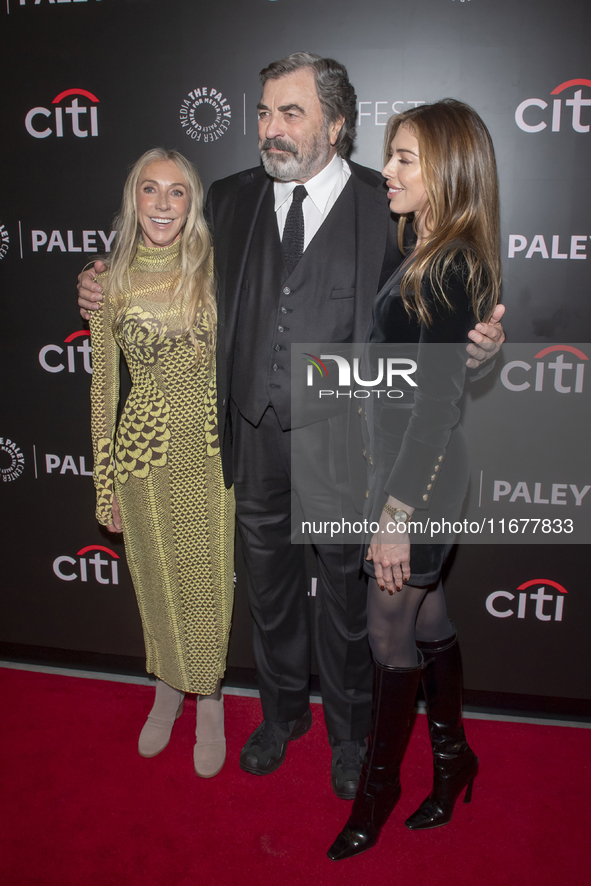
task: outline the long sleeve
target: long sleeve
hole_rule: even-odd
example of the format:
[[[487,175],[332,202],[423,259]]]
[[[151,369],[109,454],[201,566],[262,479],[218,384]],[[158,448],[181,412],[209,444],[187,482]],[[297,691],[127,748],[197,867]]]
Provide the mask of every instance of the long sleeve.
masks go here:
[[[451,273],[446,281],[445,291],[451,308],[436,301],[431,291],[428,295],[433,317],[433,325],[421,328],[417,360],[417,383],[412,414],[404,435],[401,447],[385,487],[387,493],[415,508],[428,508],[445,455],[450,435],[460,416],[458,404],[463,392],[466,373],[466,353],[467,333],[473,327],[475,319],[461,273]]]
[[[105,525],[112,523],[112,505],[114,489],[114,478],[113,459],[117,409],[119,398],[119,370],[120,350],[113,336],[110,303],[102,304],[98,311],[92,313],[90,323],[93,369],[91,389],[91,424],[94,464],[93,476],[96,493],[96,516],[99,523]]]

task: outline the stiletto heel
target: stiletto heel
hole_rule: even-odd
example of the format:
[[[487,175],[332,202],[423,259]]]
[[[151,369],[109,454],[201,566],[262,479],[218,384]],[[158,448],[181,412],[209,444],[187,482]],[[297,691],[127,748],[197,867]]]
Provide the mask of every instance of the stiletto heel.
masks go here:
[[[472,794],[474,779],[474,777],[472,777],[467,786],[464,798],[464,804],[470,803],[472,798]]]

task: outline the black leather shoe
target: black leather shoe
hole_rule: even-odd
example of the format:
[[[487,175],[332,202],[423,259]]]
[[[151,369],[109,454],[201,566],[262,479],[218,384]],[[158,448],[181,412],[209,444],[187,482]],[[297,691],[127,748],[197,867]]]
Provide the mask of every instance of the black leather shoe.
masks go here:
[[[244,771],[257,775],[264,775],[276,771],[282,763],[286,754],[288,742],[298,739],[308,732],[312,724],[312,714],[310,708],[298,720],[281,723],[265,720],[252,734],[243,748],[240,757],[240,766]]]
[[[335,795],[341,799],[354,800],[357,789],[363,761],[367,748],[366,740],[343,741],[333,744],[331,772],[331,783]]]

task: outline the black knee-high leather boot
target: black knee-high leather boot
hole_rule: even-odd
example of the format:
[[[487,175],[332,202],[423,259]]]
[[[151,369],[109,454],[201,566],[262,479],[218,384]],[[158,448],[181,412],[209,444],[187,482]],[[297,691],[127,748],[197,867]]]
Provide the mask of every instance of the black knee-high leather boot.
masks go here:
[[[368,741],[368,749],[363,765],[359,784],[348,822],[329,850],[327,855],[333,860],[339,860],[359,854],[376,844],[381,830],[397,802],[400,795],[400,766],[409,736],[414,705],[423,664],[410,668],[393,668],[374,662],[374,689],[372,729]]]
[[[405,823],[410,830],[435,828],[447,824],[451,819],[455,803],[463,789],[467,787],[464,803],[471,801],[473,781],[478,771],[478,758],[467,744],[462,719],[462,670],[460,653],[456,635],[445,640],[430,643],[418,641],[417,645],[423,653],[425,664],[422,681],[427,710],[434,763],[434,774],[432,791],[419,808]]]

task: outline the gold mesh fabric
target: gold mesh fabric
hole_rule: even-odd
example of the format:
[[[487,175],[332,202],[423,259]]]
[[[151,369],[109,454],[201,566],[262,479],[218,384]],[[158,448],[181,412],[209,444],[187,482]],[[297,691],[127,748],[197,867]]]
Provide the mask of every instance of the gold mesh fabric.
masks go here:
[[[121,510],[127,558],[139,606],[146,648],[147,670],[177,689],[209,695],[224,674],[233,598],[234,501],[232,493],[224,488],[219,451],[215,397],[215,368],[202,359],[195,367],[195,350],[190,340],[181,334],[180,298],[173,299],[179,251],[179,243],[166,248],[147,248],[140,245],[131,269],[125,310],[113,334],[114,302],[110,299],[90,318],[94,370],[91,390],[94,475],[97,499],[97,518],[103,526],[112,522],[112,496],[115,489]],[[117,428],[120,350],[125,355],[133,385]],[[208,324],[204,317],[196,333],[204,343]],[[98,278],[104,286],[107,274]]]

